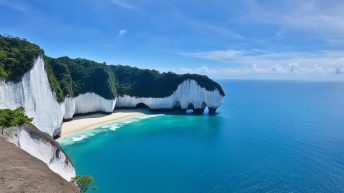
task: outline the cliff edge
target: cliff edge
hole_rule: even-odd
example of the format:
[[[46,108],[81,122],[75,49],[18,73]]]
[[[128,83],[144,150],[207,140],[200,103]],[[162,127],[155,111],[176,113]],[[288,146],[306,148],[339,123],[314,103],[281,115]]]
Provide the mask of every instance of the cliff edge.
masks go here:
[[[5,128],[3,137],[7,139],[7,140],[26,152],[45,163],[51,170],[65,179],[69,181],[75,176],[75,170],[73,165],[71,161],[68,156],[57,142],[50,136],[48,134],[41,131],[32,124],[23,124],[25,125],[15,127]]]
[[[4,137],[0,136],[0,185],[0,193],[16,193],[20,192],[31,193],[78,193],[78,191],[74,185],[68,182],[58,175],[49,169],[46,164],[34,157],[30,155],[26,152],[7,141]]]

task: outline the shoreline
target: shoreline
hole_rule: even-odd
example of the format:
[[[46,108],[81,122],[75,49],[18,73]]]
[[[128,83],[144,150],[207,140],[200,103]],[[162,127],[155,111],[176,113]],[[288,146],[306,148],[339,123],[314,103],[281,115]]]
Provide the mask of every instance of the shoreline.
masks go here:
[[[73,119],[62,123],[61,129],[61,133],[59,139],[60,139],[71,134],[81,131],[88,128],[107,123],[108,122],[117,121],[122,119],[140,116],[149,114],[150,113],[146,110],[142,109],[119,109],[121,110],[116,110],[111,114],[106,115],[106,114],[97,113],[88,115],[84,115],[73,117]]]

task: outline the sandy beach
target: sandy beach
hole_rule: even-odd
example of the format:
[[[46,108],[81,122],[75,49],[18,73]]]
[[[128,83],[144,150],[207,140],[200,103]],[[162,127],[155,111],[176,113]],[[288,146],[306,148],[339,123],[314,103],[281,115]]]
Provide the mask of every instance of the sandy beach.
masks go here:
[[[148,113],[147,111],[143,110],[134,109],[132,110],[116,110],[111,114],[108,115],[104,114],[95,114],[79,116],[75,117],[71,120],[66,122],[63,122],[62,127],[61,136],[59,137],[63,137],[72,133],[74,133],[82,130],[88,128],[98,125],[126,118],[134,117],[143,115]]]

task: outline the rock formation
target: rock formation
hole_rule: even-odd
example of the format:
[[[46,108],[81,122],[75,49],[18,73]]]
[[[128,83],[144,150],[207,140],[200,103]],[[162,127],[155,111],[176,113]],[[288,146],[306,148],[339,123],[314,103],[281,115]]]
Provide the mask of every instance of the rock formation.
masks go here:
[[[18,147],[45,163],[51,170],[58,174],[69,182],[71,178],[75,176],[75,170],[71,161],[68,156],[54,139],[46,133],[42,132],[34,126],[30,124],[17,127],[5,128],[5,138],[10,142],[14,144]]]
[[[0,135],[0,192],[5,193],[33,192],[38,193],[38,192],[51,193],[77,193],[79,192],[75,186],[58,175],[49,169],[47,165],[38,159],[32,156],[28,153],[17,147],[13,144],[9,142]]]

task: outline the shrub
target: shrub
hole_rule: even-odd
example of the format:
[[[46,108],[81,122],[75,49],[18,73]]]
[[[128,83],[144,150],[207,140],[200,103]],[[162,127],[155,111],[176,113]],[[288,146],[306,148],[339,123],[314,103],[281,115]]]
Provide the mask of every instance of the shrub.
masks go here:
[[[24,111],[25,110],[21,107],[18,108],[14,110],[8,109],[0,109],[0,126],[2,130],[2,134],[3,136],[4,129],[10,127],[18,126],[32,122],[32,119],[25,115]]]
[[[71,181],[79,190],[82,193],[84,193],[88,191],[90,185],[93,183],[94,179],[92,176],[76,176],[72,178]],[[96,190],[96,186],[94,186],[93,185],[92,190]]]
[[[6,79],[6,81],[10,81],[17,82],[21,81],[22,76],[33,67],[33,62],[39,55],[43,55],[43,50],[40,49],[40,47],[27,41],[24,39],[10,37],[0,36],[0,76]]]

